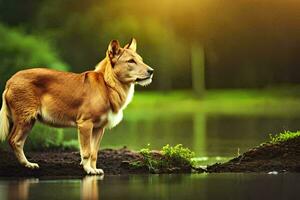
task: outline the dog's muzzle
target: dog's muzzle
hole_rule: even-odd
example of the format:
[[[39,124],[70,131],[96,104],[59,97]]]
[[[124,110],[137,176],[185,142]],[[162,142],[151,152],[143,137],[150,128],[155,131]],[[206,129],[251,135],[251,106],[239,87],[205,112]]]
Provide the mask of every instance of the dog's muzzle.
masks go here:
[[[152,82],[153,74],[153,72],[150,76],[143,78],[137,78],[135,82],[140,85],[144,86],[148,85]]]

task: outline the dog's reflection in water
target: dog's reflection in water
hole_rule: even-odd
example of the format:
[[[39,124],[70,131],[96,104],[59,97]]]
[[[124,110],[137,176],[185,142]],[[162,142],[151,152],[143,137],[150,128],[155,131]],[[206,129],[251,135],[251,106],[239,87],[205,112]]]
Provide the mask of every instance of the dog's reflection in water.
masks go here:
[[[23,179],[25,180],[20,180],[16,183],[17,182],[12,182],[8,185],[7,198],[9,200],[13,200],[17,199],[20,200],[26,200],[31,198],[29,198],[30,190],[34,187],[38,187],[39,179]],[[87,176],[83,178],[80,182],[81,186],[80,197],[80,199],[85,200],[98,200],[100,196],[98,186],[98,181],[103,180],[103,175],[101,176]],[[31,193],[32,197],[35,193]]]
[[[86,200],[98,200],[100,195],[99,192],[98,186],[98,182],[99,180],[103,180],[104,176],[103,175],[101,176],[87,176],[83,178],[81,188],[81,199]]]
[[[40,180],[32,178],[34,179],[29,179],[19,180],[17,184],[14,182],[10,183],[8,189],[7,199],[10,200],[16,199],[23,200],[27,200],[28,198],[30,188],[32,184],[35,184],[39,182],[39,181]]]

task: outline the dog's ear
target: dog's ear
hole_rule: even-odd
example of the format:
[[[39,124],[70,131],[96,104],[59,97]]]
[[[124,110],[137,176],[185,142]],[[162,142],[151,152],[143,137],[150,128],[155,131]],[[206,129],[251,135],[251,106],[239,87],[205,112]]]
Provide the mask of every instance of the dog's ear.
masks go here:
[[[115,62],[116,58],[120,53],[121,49],[120,50],[120,45],[118,41],[119,40],[112,40],[109,45],[108,48],[107,53],[112,63]]]
[[[129,44],[125,45],[124,49],[125,48],[126,48],[130,49],[134,51],[136,51],[137,47],[137,43],[135,38],[132,38]]]

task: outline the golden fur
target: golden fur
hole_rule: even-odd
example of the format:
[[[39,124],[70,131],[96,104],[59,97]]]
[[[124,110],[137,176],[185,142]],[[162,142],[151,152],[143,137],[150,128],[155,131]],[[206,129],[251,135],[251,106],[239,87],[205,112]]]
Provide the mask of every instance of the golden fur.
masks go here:
[[[8,135],[10,144],[21,164],[29,168],[38,168],[39,166],[35,163],[31,163],[27,160],[23,151],[23,147],[28,134],[37,120],[49,125],[60,127],[77,127],[83,168],[89,174],[100,174],[104,172],[100,169],[96,168],[97,155],[100,142],[106,127],[111,128],[116,125],[122,120],[123,110],[130,102],[133,96],[134,88],[134,84],[146,85],[150,83],[152,78],[153,69],[143,63],[142,59],[136,52],[136,42],[134,38],[131,43],[122,48],[119,45],[118,41],[114,40],[110,43],[107,52],[106,58],[99,63],[94,71],[89,71],[79,74],[40,68],[25,70],[19,72],[12,76],[7,82],[5,91],[3,94],[3,103],[0,115],[0,138],[4,139]],[[9,122],[13,125],[9,129]]]

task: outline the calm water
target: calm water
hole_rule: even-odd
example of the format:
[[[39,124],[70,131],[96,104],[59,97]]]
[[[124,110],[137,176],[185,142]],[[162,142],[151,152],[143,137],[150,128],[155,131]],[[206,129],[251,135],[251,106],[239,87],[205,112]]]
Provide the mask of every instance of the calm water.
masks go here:
[[[0,200],[13,199],[28,199],[32,200],[61,199],[65,200],[80,199],[120,199],[124,200],[131,199],[145,200],[164,199],[176,200],[187,199],[207,199],[211,200],[218,199],[270,199],[274,200],[285,199],[300,199],[299,190],[300,178],[300,174],[282,174],[278,175],[256,174],[200,174],[198,175],[176,175],[124,176],[107,176],[102,179],[95,177],[87,177],[81,180],[47,180],[27,179],[16,181],[0,181]]]

